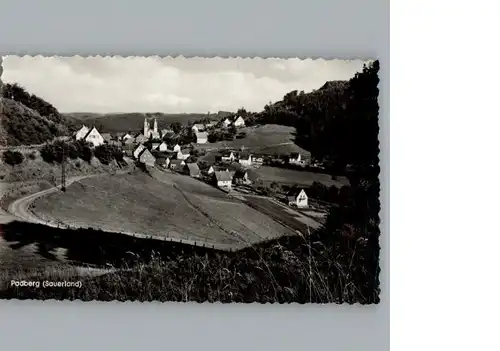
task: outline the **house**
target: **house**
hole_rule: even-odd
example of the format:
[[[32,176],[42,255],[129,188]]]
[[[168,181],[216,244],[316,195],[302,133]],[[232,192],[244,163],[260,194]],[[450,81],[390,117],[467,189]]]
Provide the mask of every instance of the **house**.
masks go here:
[[[253,155],[252,154],[251,159],[252,164],[257,165],[262,165],[264,161],[264,157],[261,155]]]
[[[186,150],[179,150],[177,153],[177,159],[181,160],[185,160],[185,159],[189,158],[190,154],[189,150],[185,149]]]
[[[291,153],[288,159],[288,162],[291,164],[301,164],[302,162],[301,158],[301,154],[299,153]]]
[[[210,122],[205,124],[205,127],[206,129],[215,127],[217,124],[216,122],[212,121]]]
[[[250,184],[253,182],[249,179],[248,174],[249,173],[245,170],[237,170],[234,174],[233,178],[233,182],[236,184]]]
[[[147,149],[146,148],[143,144],[139,144],[133,152],[133,155],[135,159],[138,159],[143,150]]]
[[[191,129],[195,133],[203,132],[205,130],[205,126],[202,124],[194,124]]]
[[[211,166],[206,170],[206,174],[210,175],[211,174],[215,171],[214,167],[212,166]]]
[[[141,144],[139,143],[143,143],[147,141],[148,141],[149,138],[145,136],[141,133],[137,133],[139,134],[136,134],[135,138],[135,142]]]
[[[169,162],[169,166],[168,167],[173,170],[177,170],[182,169],[182,168],[185,164],[184,160],[174,159]]]
[[[223,151],[221,155],[221,160],[224,162],[233,162],[235,158],[234,153],[231,151]]]
[[[78,140],[84,139],[85,137],[88,133],[90,131],[88,127],[84,125],[75,133],[75,139]]]
[[[252,162],[252,158],[251,154],[244,152],[242,152],[239,157],[238,161],[242,166],[246,166],[247,167],[251,166]]]
[[[122,146],[121,142],[116,140],[110,140],[108,143],[109,145],[114,146]]]
[[[173,130],[169,129],[164,129],[162,130],[161,130],[160,134],[161,138],[165,138],[166,136],[175,134]]]
[[[159,143],[152,143],[151,150],[157,150],[161,144]]]
[[[148,149],[144,148],[144,150],[140,153],[139,158],[139,162],[151,167],[154,167],[156,163],[156,159],[155,158]]]
[[[131,139],[133,141],[135,138],[131,135],[128,133],[124,134],[122,137],[121,135],[121,140],[125,142],[126,141]]]
[[[235,127],[243,127],[245,126],[245,122],[243,118],[240,116],[239,116],[235,119],[234,123],[233,121]]]
[[[304,190],[302,189],[294,189],[288,193],[287,198],[289,206],[295,206],[299,208],[304,208],[308,207],[308,198]]]
[[[225,119],[224,119],[222,123],[224,127],[228,127],[231,123],[231,121],[227,118]]]
[[[197,163],[186,163],[184,167],[184,169],[185,173],[192,177],[199,177],[200,175],[200,171],[199,167]]]
[[[197,132],[195,133],[196,139],[196,143],[201,144],[207,143],[208,139],[208,134],[205,132]]]
[[[230,190],[232,186],[232,176],[229,172],[225,171],[215,171],[213,174],[213,180],[216,186],[223,189],[226,189]]]
[[[157,157],[156,160],[156,165],[163,168],[168,168],[170,161],[171,160],[167,157]]]
[[[104,144],[104,140],[102,136],[97,130],[94,126],[87,134],[83,139],[85,141],[92,144],[95,147],[99,146]]]
[[[159,146],[158,149],[159,151],[164,152],[168,151],[168,144],[166,142],[162,142]]]
[[[131,137],[123,140],[123,144],[127,145],[131,145],[135,143],[135,138]]]
[[[173,147],[173,151],[175,152],[179,152],[181,149],[180,145],[178,144],[177,144]]]

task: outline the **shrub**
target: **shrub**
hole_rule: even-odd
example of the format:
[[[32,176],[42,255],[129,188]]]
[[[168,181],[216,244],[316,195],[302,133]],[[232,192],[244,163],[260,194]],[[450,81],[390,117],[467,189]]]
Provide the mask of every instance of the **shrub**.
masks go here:
[[[8,150],[3,153],[3,158],[4,162],[10,165],[17,165],[22,163],[24,159],[24,157],[21,152]]]
[[[29,159],[34,160],[36,159],[36,153],[34,152],[32,152],[28,155]]]

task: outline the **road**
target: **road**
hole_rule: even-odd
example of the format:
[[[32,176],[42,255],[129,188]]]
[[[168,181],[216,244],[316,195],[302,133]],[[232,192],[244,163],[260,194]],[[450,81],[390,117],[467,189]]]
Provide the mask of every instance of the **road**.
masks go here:
[[[36,216],[29,208],[32,202],[41,197],[60,190],[60,186],[41,191],[18,199],[14,201],[9,205],[7,214],[3,215],[0,212],[0,221],[4,217],[13,216],[12,220],[16,218],[27,222],[45,225],[56,228],[63,226],[74,229],[77,229],[78,227],[60,223],[60,225],[54,221],[47,221]],[[130,232],[120,232],[120,234],[128,235],[143,239],[154,239],[182,243],[195,246],[202,246],[211,247],[215,249],[230,251],[242,248],[241,246],[237,247],[234,245],[201,241],[197,241],[172,237],[160,237]],[[100,175],[86,175],[82,176],[72,177],[67,179],[67,186],[75,182],[77,182],[87,178],[99,176]],[[116,174],[125,173],[129,171],[120,171]]]

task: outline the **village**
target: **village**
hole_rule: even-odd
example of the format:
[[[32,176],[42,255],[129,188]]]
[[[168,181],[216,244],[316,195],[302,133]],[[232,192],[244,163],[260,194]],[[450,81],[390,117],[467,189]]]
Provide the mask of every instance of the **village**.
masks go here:
[[[105,144],[114,145],[122,148],[124,154],[134,160],[140,166],[144,168],[156,168],[165,172],[172,172],[195,178],[219,189],[229,194],[241,193],[245,194],[268,195],[260,186],[255,186],[259,177],[255,170],[264,165],[274,165],[278,164],[292,166],[299,169],[310,165],[310,160],[306,160],[300,153],[292,153],[278,157],[255,153],[250,149],[236,149],[228,147],[219,147],[207,148],[210,144],[209,135],[214,132],[227,130],[231,128],[239,130],[245,127],[245,120],[241,115],[235,117],[184,126],[177,133],[171,128],[159,129],[156,118],[152,122],[145,117],[143,129],[139,131],[123,133],[100,133],[95,126],[91,127],[84,125],[73,135],[76,140],[83,140],[91,144],[95,147]],[[298,209],[324,210],[325,206],[315,202],[315,206],[311,206],[306,190],[297,185],[285,187],[287,191],[273,194],[277,200],[289,206]]]

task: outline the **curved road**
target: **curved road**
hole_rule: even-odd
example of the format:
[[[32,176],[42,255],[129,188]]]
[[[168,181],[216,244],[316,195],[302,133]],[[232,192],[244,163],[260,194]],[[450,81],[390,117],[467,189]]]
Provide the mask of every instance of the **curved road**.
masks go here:
[[[14,201],[8,206],[8,213],[22,220],[32,223],[40,224],[57,228],[59,226],[55,223],[46,221],[36,216],[29,208],[30,204],[35,200],[41,197],[57,191],[60,189],[60,186],[50,188],[18,199]],[[164,237],[163,241],[169,241],[188,244],[188,245],[213,247],[213,248],[221,250],[234,250],[242,248],[234,245],[193,240],[176,238],[174,237]],[[119,232],[122,234],[144,239],[154,239],[161,240],[161,237],[152,236],[139,233],[125,232]],[[84,179],[99,176],[97,175],[86,175],[84,176],[80,176],[68,178],[67,182],[67,186],[73,183]],[[67,226],[76,230],[77,227]],[[122,173],[126,173],[129,171],[119,172]]]

